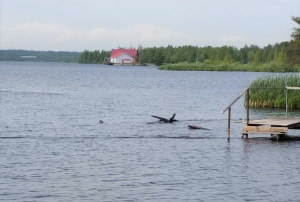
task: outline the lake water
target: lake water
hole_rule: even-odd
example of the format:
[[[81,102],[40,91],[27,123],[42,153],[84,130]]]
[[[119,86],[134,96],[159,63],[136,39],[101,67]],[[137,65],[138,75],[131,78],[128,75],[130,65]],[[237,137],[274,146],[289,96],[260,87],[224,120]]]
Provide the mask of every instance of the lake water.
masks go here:
[[[231,140],[227,142],[227,112],[221,115],[221,111],[255,79],[267,73],[231,72],[202,72],[158,71],[156,67],[112,66],[52,63],[12,62],[0,62],[0,164],[1,180],[0,201],[192,201],[300,201],[300,175],[300,142],[298,138],[279,142],[266,137],[257,137],[241,140],[242,123],[246,117],[246,110],[243,105],[244,97],[232,107]],[[260,110],[250,109],[250,119],[285,114],[285,110]],[[174,112],[179,121],[171,124],[161,123],[150,115],[154,115],[170,118]],[[189,123],[210,129],[208,130],[188,130]],[[300,132],[288,131],[293,135],[300,136]],[[295,111],[289,113],[298,116],[299,112]]]

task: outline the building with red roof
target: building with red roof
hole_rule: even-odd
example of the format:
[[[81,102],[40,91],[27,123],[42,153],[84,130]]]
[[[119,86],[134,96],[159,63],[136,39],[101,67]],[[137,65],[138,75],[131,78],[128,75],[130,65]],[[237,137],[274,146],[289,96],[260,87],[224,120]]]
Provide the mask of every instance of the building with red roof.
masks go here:
[[[137,49],[112,49],[110,59],[110,63],[113,64],[133,64],[133,65],[137,63],[139,58],[139,54]]]

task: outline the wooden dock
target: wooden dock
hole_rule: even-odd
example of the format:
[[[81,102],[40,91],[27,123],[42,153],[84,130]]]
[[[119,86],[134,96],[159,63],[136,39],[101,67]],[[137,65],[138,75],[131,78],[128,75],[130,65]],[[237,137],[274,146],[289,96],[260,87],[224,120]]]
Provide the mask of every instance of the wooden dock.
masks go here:
[[[250,95],[249,93],[250,89],[262,89],[267,90],[275,88],[247,88],[224,109],[221,113],[228,111],[228,119],[227,136],[228,142],[230,139],[230,133],[231,107],[245,94],[246,98],[245,105],[246,103],[247,111],[246,126],[243,127],[242,138],[245,136],[248,137],[248,134],[264,134],[277,135],[278,140],[281,137],[286,137],[288,129],[300,129],[300,117],[287,117],[288,111],[288,90],[300,90],[300,87],[290,87],[286,86],[284,87],[280,87],[275,89],[281,89],[285,90],[286,102],[286,117],[279,117],[257,120],[250,120],[249,115],[249,109]]]
[[[273,117],[275,118],[271,118],[256,120],[248,121],[247,125],[243,127],[242,138],[246,136],[246,138],[248,138],[248,134],[263,134],[276,135],[278,139],[283,138],[287,135],[288,129],[300,129],[300,118],[294,117]]]

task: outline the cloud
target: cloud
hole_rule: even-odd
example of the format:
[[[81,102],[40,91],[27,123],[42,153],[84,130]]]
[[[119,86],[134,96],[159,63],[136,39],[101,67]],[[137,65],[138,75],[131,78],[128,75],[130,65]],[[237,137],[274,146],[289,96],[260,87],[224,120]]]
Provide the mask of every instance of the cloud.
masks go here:
[[[182,32],[175,31],[167,27],[162,27],[149,24],[138,24],[121,29],[110,29],[103,27],[97,27],[90,29],[73,29],[63,24],[57,23],[52,23],[33,22],[29,23],[25,23],[13,26],[1,26],[1,30],[0,30],[2,38],[0,45],[2,49],[16,49],[39,50],[53,50],[82,51],[86,49],[91,50],[109,50],[118,46],[127,47],[131,46],[136,47],[140,44],[144,47],[165,46],[169,45],[178,46],[188,45],[201,46],[220,46],[225,45],[242,46],[247,43],[247,37],[240,35],[226,35],[205,37],[200,34],[189,34]]]

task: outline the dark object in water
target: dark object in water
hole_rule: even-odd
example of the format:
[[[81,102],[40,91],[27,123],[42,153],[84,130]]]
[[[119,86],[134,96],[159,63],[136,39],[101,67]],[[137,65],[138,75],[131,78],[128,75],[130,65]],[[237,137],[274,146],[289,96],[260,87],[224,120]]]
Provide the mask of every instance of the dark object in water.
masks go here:
[[[100,124],[105,123],[101,120],[99,120],[99,122]]]
[[[189,125],[187,126],[191,129],[195,129],[208,130],[207,128],[202,127],[194,125]]]
[[[177,121],[179,121],[175,119],[176,114],[174,113],[172,117],[169,119],[164,118],[162,117],[150,115],[153,117],[159,119],[159,121],[161,121],[165,123],[171,123]]]

